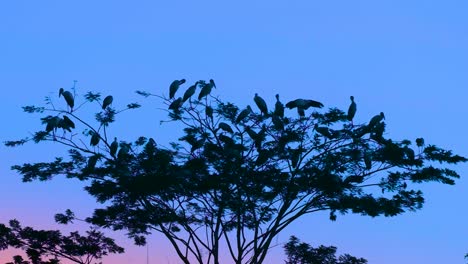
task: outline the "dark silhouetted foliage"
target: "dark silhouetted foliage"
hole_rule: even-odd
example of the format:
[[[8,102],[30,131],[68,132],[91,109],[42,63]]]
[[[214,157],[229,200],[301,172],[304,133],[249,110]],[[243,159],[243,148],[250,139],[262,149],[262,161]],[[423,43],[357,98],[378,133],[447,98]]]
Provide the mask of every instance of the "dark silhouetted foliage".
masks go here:
[[[72,232],[67,236],[62,235],[58,230],[36,230],[30,227],[22,227],[17,220],[10,220],[8,226],[0,223],[0,251],[10,247],[24,250],[30,261],[26,261],[20,256],[14,256],[12,263],[17,264],[18,263],[25,264],[29,263],[34,264],[59,264],[61,260],[66,260],[81,264],[94,264],[98,260],[110,253],[123,253],[124,249],[117,245],[113,239],[106,237],[103,233],[93,229],[86,231],[86,236],[82,236],[77,232]]]
[[[366,264],[368,260],[361,258],[357,258],[348,254],[341,255],[337,257],[336,252],[337,248],[332,246],[324,246],[322,245],[316,248],[313,247],[306,243],[301,243],[297,237],[292,236],[289,241],[289,242],[284,245],[284,247],[287,257],[286,264]]]
[[[86,191],[104,205],[94,211],[87,221],[98,226],[127,231],[137,244],[145,244],[144,237],[156,231],[166,236],[184,263],[219,263],[220,247],[229,252],[235,263],[263,263],[275,236],[301,216],[320,211],[329,211],[331,220],[336,220],[338,214],[353,213],[370,216],[394,216],[421,208],[424,201],[422,192],[416,188],[418,183],[437,182],[453,185],[459,174],[443,165],[466,162],[464,158],[417,138],[417,146],[409,140],[390,139],[385,133],[384,113],[379,113],[364,124],[353,124],[348,114],[337,108],[324,108],[323,103],[310,99],[291,99],[284,110],[280,101],[257,97],[255,102],[262,112],[255,111],[249,106],[241,108],[211,95],[214,82],[197,81],[184,92],[184,97],[176,96],[186,80],[171,83],[169,98],[142,91],[136,92],[146,98],[159,97],[166,106],[170,121],[182,124],[182,136],[168,147],[163,147],[147,134],[133,141],[123,140],[114,130],[112,138],[108,136],[113,123],[121,112],[140,104],[128,104],[124,110],[117,110],[119,99],[114,97],[112,104],[102,109],[99,94],[89,92],[85,98],[73,97],[73,107],[66,100],[52,105],[53,98],[49,98],[47,107],[28,106],[25,112],[43,115],[43,127],[30,138],[6,142],[7,146],[21,145],[29,141],[39,142],[50,141],[69,147],[69,155],[48,162],[28,163],[12,167],[23,176],[23,181],[45,181],[60,176],[82,180],[86,185]],[[95,120],[86,120],[78,115],[84,107],[95,105]],[[76,127],[63,126],[65,117],[72,121]],[[141,122],[149,122],[146,116]],[[62,217],[63,222],[70,220]]]

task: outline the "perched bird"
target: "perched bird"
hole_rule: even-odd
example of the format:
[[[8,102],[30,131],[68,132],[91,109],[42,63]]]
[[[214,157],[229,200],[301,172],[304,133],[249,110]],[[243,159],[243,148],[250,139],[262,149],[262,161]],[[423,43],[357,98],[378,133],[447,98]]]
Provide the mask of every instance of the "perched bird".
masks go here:
[[[175,100],[169,105],[169,109],[176,111],[181,107],[183,103],[182,98],[183,97],[180,97]]]
[[[277,100],[275,104],[275,108],[274,113],[275,116],[284,117],[284,105],[280,102],[279,98],[279,94],[276,94],[275,96]]]
[[[213,119],[213,108],[207,105],[205,111],[206,115],[211,119]]]
[[[363,176],[353,175],[352,176],[348,176],[344,181],[345,184],[354,183],[362,183],[364,181],[364,177]]]
[[[254,100],[257,106],[264,115],[268,115],[268,110],[266,102],[256,93],[255,92]]]
[[[213,87],[215,87],[216,89],[214,82],[213,83],[211,79],[210,82],[211,83],[205,84],[207,83],[203,84],[203,85],[198,97],[198,100],[200,100],[204,97],[208,96],[211,92]]]
[[[422,138],[417,138],[416,141],[417,146],[419,147],[423,147],[424,145],[424,139]]]
[[[248,105],[245,109],[240,112],[235,121],[237,123],[239,123],[249,115],[252,111],[251,107]]]
[[[252,140],[253,138],[254,142],[256,140],[258,140],[259,136],[257,132],[256,132],[250,127],[246,127],[246,130],[245,130]]]
[[[106,96],[103,101],[102,108],[104,110],[110,105],[112,104],[113,100],[113,96],[109,95],[110,96]]]
[[[69,118],[67,117],[69,116],[63,116],[63,119],[66,126],[71,128],[75,128],[75,125],[73,121]]]
[[[62,130],[67,130],[69,132],[73,131],[71,129],[75,128],[75,125],[73,121],[66,116],[62,116],[64,117],[61,120],[59,117],[58,126],[58,127],[64,129]]]
[[[255,161],[255,165],[259,166],[265,164],[268,160],[270,154],[269,152],[265,150],[260,150],[262,151],[259,151],[257,158]]]
[[[297,110],[298,113],[301,118],[304,117],[305,117],[305,110],[302,108],[298,107]]]
[[[196,83],[188,88],[184,94],[183,97],[182,101],[184,102],[188,100],[189,98],[195,94],[196,89],[198,82],[196,82]]]
[[[284,124],[280,117],[275,115],[272,116],[272,121],[275,129],[278,130],[284,130]]]
[[[216,86],[213,79],[210,79],[209,82],[212,87],[216,88]]]
[[[224,143],[226,145],[231,146],[235,144],[234,140],[230,137],[227,136],[223,134],[221,134],[218,136],[220,141]]]
[[[372,134],[372,135],[374,138],[383,139],[383,134],[385,130],[385,123],[378,123],[373,127]]]
[[[218,126],[221,129],[232,134],[233,132],[234,134],[234,132],[230,126],[226,123],[222,122],[220,122]]]
[[[92,155],[94,156],[90,156],[87,163],[87,168],[90,169],[94,169],[98,160],[99,160],[101,156],[99,155]]]
[[[406,148],[403,148],[403,152],[404,151],[407,158],[412,161],[415,159],[415,154],[414,150],[408,147],[404,147]]]
[[[372,160],[371,155],[367,152],[365,152],[364,155],[364,161],[366,169],[366,170],[370,170],[372,167]]]
[[[112,157],[115,157],[116,152],[117,154],[118,145],[119,145],[117,141],[117,138],[115,137],[113,142],[111,144],[109,148],[109,152]]]
[[[316,123],[314,127],[317,132],[323,136],[329,139],[332,139],[334,137],[332,133],[329,128],[325,127],[319,127]]]
[[[382,111],[380,114],[373,117],[369,122],[368,126],[371,130],[373,128],[384,119],[385,119],[384,113]]]
[[[348,109],[347,117],[348,121],[349,121],[353,122],[352,121],[355,115],[357,110],[357,106],[354,100],[354,96],[350,96],[351,102],[351,103]]]
[[[117,156],[119,159],[123,158],[129,153],[130,149],[130,148],[129,144],[123,143],[121,144],[120,145],[120,149],[117,154]]]
[[[174,98],[175,94],[179,88],[179,86],[186,82],[185,78],[180,80],[175,80],[170,84],[169,91],[169,99],[170,99]]]
[[[95,132],[94,131],[91,137],[90,144],[91,146],[95,146],[98,145],[99,141],[100,141],[100,137],[99,133]]]
[[[63,95],[64,98],[67,104],[70,108],[71,111],[73,111],[74,103],[74,98],[71,92],[70,91],[66,91],[62,88],[60,88],[59,93],[59,97]]]
[[[286,104],[286,107],[290,109],[296,108],[301,108],[305,110],[306,110],[311,107],[318,108],[322,108],[324,105],[321,103],[317,101],[306,99],[298,99],[291,101]]]
[[[53,116],[55,117],[52,117],[45,119],[46,125],[46,132],[51,132],[52,130],[57,131],[55,130],[59,127],[60,121],[61,119],[57,116]]]

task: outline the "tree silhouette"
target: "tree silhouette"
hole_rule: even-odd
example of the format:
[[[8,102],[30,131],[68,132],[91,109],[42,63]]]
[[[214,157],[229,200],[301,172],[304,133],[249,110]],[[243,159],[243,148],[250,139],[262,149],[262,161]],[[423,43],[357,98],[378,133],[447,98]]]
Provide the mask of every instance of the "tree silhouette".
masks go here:
[[[337,258],[336,253],[337,248],[332,246],[324,246],[322,245],[317,248],[315,248],[306,243],[301,243],[297,237],[292,236],[288,242],[284,246],[285,251],[288,258],[285,264],[366,264],[368,261],[362,258],[357,258],[347,254],[342,255]]]
[[[38,142],[51,141],[70,147],[68,158],[58,157],[52,161],[12,166],[23,176],[23,181],[47,181],[58,175],[81,180],[86,184],[86,191],[103,204],[87,221],[98,226],[127,231],[138,245],[144,245],[146,235],[157,231],[166,237],[184,263],[220,263],[220,250],[227,250],[235,263],[262,263],[273,243],[273,238],[301,216],[320,211],[329,211],[331,220],[335,220],[338,214],[353,213],[371,216],[394,216],[421,208],[424,201],[422,191],[415,189],[418,183],[435,182],[452,185],[459,174],[441,165],[466,162],[465,158],[431,144],[425,144],[421,137],[417,139],[415,147],[410,140],[398,140],[386,138],[383,112],[375,116],[366,124],[353,124],[348,114],[336,108],[322,109],[323,103],[308,99],[295,99],[286,104],[286,111],[278,96],[273,111],[269,111],[265,100],[256,94],[254,101],[260,111],[255,111],[249,106],[242,108],[211,95],[212,88],[216,88],[213,80],[195,82],[185,93],[184,98],[175,96],[184,83],[186,79],[171,83],[170,98],[141,91],[136,92],[142,96],[160,98],[166,106],[170,120],[181,124],[183,136],[168,147],[163,146],[150,137],[141,137],[132,142],[110,135],[111,125],[122,111],[140,107],[135,102],[120,110],[111,106],[102,107],[100,93],[87,92],[82,100],[70,92],[65,101],[56,102],[57,98],[48,98],[46,107],[24,106],[25,112],[42,114],[43,129],[29,138],[6,142],[6,146],[17,146],[30,141]],[[86,120],[78,114],[89,102],[96,105],[95,120]],[[192,97],[194,90],[200,89],[198,96]],[[140,120],[146,123],[149,116]]]
[[[61,259],[65,259],[80,264],[94,264],[98,260],[110,253],[123,253],[124,249],[115,244],[114,240],[103,235],[103,233],[93,229],[86,231],[86,236],[82,236],[77,232],[72,232],[67,236],[62,235],[58,230],[36,230],[30,227],[22,227],[18,220],[10,220],[8,226],[0,223],[0,251],[11,247],[24,250],[30,261],[26,261],[19,255],[13,257],[13,261],[5,264],[59,264]],[[44,258],[50,258],[45,261]]]

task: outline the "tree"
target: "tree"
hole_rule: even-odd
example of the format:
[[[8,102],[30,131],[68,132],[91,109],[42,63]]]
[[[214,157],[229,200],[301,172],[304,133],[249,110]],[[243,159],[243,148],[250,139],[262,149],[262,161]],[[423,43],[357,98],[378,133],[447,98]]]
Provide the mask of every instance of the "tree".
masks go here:
[[[285,251],[288,258],[285,264],[366,264],[368,261],[362,258],[357,258],[348,254],[340,255],[337,260],[336,253],[337,248],[333,246],[324,246],[322,245],[317,248],[315,248],[306,243],[301,243],[297,237],[292,236],[288,242],[284,246]]]
[[[31,262],[26,261],[20,256],[13,256],[13,262],[5,264],[59,264],[61,259],[65,259],[80,264],[93,264],[98,260],[110,253],[123,253],[124,249],[117,245],[113,239],[106,237],[103,233],[93,229],[86,231],[86,236],[82,236],[77,232],[72,232],[67,236],[62,235],[58,230],[36,230],[30,227],[22,227],[18,220],[10,220],[8,226],[0,223],[0,251],[11,247],[24,250],[26,254]],[[47,260],[42,260],[45,258],[50,258]]]
[[[430,144],[425,145],[422,138],[417,138],[415,147],[410,140],[398,140],[386,138],[383,112],[375,116],[366,124],[352,124],[345,112],[336,108],[322,109],[323,103],[308,99],[296,99],[286,104],[287,112],[277,96],[275,111],[269,112],[265,100],[256,94],[255,101],[261,112],[255,111],[249,106],[243,109],[210,94],[215,85],[213,80],[195,82],[183,98],[175,95],[185,80],[176,87],[171,85],[171,98],[138,91],[141,96],[160,98],[166,105],[170,121],[177,122],[183,126],[183,136],[169,147],[159,146],[153,138],[143,136],[132,142],[109,136],[111,126],[121,111],[138,108],[139,104],[133,103],[119,111],[112,105],[102,109],[100,93],[87,92],[79,103],[76,94],[61,103],[54,103],[55,98],[47,98],[47,105],[43,107],[31,106],[24,107],[25,112],[42,114],[43,129],[28,138],[6,142],[6,146],[17,146],[32,140],[37,143],[50,141],[70,147],[68,158],[58,157],[52,161],[12,166],[22,176],[24,181],[48,181],[59,175],[82,180],[86,185],[87,192],[105,205],[96,209],[87,221],[98,226],[127,231],[139,246],[145,243],[145,236],[156,231],[166,237],[184,263],[219,263],[219,250],[227,250],[235,263],[262,263],[272,245],[273,238],[298,218],[314,212],[329,211],[331,220],[335,220],[338,214],[353,213],[371,216],[394,216],[421,208],[424,201],[422,191],[415,189],[419,183],[436,182],[452,185],[459,176],[456,171],[442,166],[467,161],[464,157]],[[97,105],[95,121],[83,119],[78,113],[89,103]],[[201,90],[197,98],[192,98],[194,87]],[[140,118],[144,123],[149,117]]]

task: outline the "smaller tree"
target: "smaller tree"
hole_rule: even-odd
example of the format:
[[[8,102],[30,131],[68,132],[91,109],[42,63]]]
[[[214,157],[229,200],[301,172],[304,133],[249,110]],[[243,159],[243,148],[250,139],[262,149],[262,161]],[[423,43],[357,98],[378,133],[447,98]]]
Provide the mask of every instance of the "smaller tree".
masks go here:
[[[346,254],[342,255],[338,257],[336,255],[337,248],[333,246],[326,246],[320,245],[319,247],[315,248],[308,244],[303,242],[301,243],[297,237],[291,235],[289,242],[284,245],[284,248],[288,258],[285,264],[366,264],[367,260],[363,258],[359,258]]]
[[[11,247],[24,250],[27,256],[31,262],[25,260],[20,256],[14,256],[13,261],[5,264],[61,264],[60,259],[66,259],[78,264],[92,264],[110,253],[123,253],[124,249],[116,244],[113,239],[106,237],[102,232],[92,229],[86,232],[86,236],[82,236],[77,232],[72,232],[67,236],[62,235],[59,230],[36,230],[31,227],[22,227],[18,220],[10,220],[8,226],[0,223],[0,250],[4,250]]]

